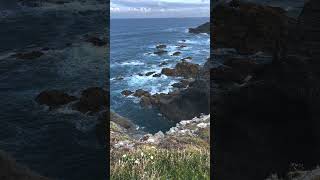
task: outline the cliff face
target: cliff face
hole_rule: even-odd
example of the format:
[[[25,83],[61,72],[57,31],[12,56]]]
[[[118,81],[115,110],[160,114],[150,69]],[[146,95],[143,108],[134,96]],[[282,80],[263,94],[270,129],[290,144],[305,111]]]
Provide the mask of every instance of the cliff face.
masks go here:
[[[218,40],[213,43],[222,48],[233,48],[240,52],[245,52],[245,55],[229,54],[223,57],[224,61],[222,67],[211,69],[212,84],[216,83],[225,88],[211,93],[211,106],[215,115],[214,146],[216,161],[215,174],[217,179],[264,179],[273,172],[279,172],[281,177],[287,172],[291,163],[301,163],[307,168],[311,168],[320,162],[319,149],[319,106],[320,102],[318,94],[320,87],[317,61],[319,42],[317,38],[319,34],[318,28],[318,1],[311,0],[307,3],[298,20],[293,20],[282,13],[281,9],[262,6],[250,3],[229,4],[222,6],[217,6],[213,16],[217,18],[213,27],[213,32]],[[263,51],[267,61],[261,64],[261,54],[257,51]],[[220,31],[228,26],[236,29],[229,31]],[[218,81],[221,79],[228,82],[228,86]],[[233,37],[231,43],[223,38]],[[240,36],[238,32],[246,32],[246,36]],[[310,50],[310,54],[304,51],[304,47]],[[239,27],[240,22],[250,22],[254,23],[244,23]],[[276,31],[268,31],[269,27]],[[258,13],[253,17],[251,13]],[[224,12],[230,12],[227,16]],[[280,33],[284,28],[283,35]],[[241,9],[248,9],[242,12]],[[304,33],[299,34],[299,30]]]

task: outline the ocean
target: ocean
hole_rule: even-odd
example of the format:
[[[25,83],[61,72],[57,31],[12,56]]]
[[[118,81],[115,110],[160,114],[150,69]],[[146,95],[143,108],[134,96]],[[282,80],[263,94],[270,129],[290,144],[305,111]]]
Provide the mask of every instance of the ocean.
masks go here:
[[[180,77],[170,77],[163,75],[161,77],[145,76],[140,75],[149,72],[160,73],[162,68],[167,67],[174,67],[182,58],[190,56],[193,58],[190,62],[199,64],[201,65],[205,63],[210,53],[210,36],[207,34],[192,34],[188,33],[188,28],[196,27],[204,23],[209,21],[209,18],[151,18],[144,19],[111,19],[110,24],[110,84],[111,110],[131,120],[142,130],[146,132],[153,133],[160,131],[165,131],[174,126],[173,122],[167,119],[155,109],[145,108],[140,107],[138,98],[131,96],[125,97],[120,93],[124,90],[129,90],[134,91],[138,89],[148,90],[151,94],[160,93],[167,93],[173,90],[172,84],[179,81]],[[153,54],[156,50],[156,45],[165,44],[168,54],[160,56]],[[170,56],[177,51],[181,52],[181,56]],[[164,62],[168,63],[160,68],[159,64]],[[187,47],[181,48],[177,47],[182,44]]]
[[[15,11],[11,11],[4,16],[0,16],[0,94],[1,98],[0,105],[0,149],[7,152],[20,163],[40,174],[54,179],[73,180],[104,179],[106,172],[106,152],[104,146],[98,143],[96,136],[95,127],[98,117],[85,115],[73,110],[68,105],[51,111],[45,106],[40,106],[33,100],[40,92],[49,89],[59,89],[74,95],[79,95],[85,88],[96,86],[102,87],[107,85],[107,73],[108,65],[106,48],[93,46],[83,40],[83,36],[88,33],[107,34],[107,11],[92,11],[81,15],[76,11],[54,9],[50,10],[44,9],[26,9]],[[23,60],[10,57],[17,52],[38,50],[43,48],[48,48],[44,55],[37,59]]]

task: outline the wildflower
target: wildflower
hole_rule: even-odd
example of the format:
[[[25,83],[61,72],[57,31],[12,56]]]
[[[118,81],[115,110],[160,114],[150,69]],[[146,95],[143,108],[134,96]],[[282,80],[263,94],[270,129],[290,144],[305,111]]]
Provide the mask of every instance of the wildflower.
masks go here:
[[[125,154],[121,157],[125,158],[127,155]]]
[[[138,164],[140,163],[138,159],[136,160],[135,161],[135,162],[133,163]]]
[[[144,156],[144,154],[145,153],[141,152],[141,156]]]
[[[150,157],[151,161],[154,157],[152,156]]]

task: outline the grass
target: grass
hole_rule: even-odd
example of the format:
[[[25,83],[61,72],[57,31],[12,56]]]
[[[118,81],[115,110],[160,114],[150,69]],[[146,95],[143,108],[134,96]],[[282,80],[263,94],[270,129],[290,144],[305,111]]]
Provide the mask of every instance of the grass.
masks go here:
[[[111,172],[110,172],[112,180],[121,180],[125,179],[136,180],[181,180],[210,180],[210,154],[208,148],[201,148],[171,149],[157,149],[154,147],[145,146],[147,147],[141,147],[132,151],[121,151],[113,152],[111,155]]]

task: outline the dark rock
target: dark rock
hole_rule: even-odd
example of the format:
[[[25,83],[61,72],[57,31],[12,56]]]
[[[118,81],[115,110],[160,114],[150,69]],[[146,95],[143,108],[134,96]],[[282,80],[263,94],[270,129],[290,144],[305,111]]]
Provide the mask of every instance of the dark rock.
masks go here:
[[[47,90],[42,92],[35,98],[35,100],[36,102],[41,105],[46,105],[50,107],[51,108],[53,108],[70,103],[71,102],[76,100],[78,99],[74,96],[71,96],[64,92],[59,90]]]
[[[215,43],[215,48],[234,48],[238,50],[238,52],[245,54],[252,54],[260,51],[272,53],[275,51],[285,51],[286,48],[284,44],[288,36],[288,31],[296,21],[286,15],[285,11],[280,8],[273,7],[254,4],[254,3],[240,1],[236,6],[234,3],[226,4],[220,4],[214,7],[212,11],[215,18],[212,25],[213,31],[213,40]],[[279,43],[281,47],[276,48],[275,43]]]
[[[140,100],[140,104],[143,108],[144,107],[150,108],[152,105],[152,100],[150,99],[153,99],[149,96],[150,97],[142,96]]]
[[[171,55],[174,56],[180,56],[181,54],[181,52],[175,52]]]
[[[145,76],[149,76],[155,73],[154,71],[150,72],[149,72],[145,74]]]
[[[135,125],[128,119],[121,116],[116,113],[111,111],[110,114],[110,120],[114,122],[122,127],[126,129],[131,129],[132,131],[135,127]]]
[[[181,61],[192,60],[192,57],[190,56],[184,58],[182,58]]]
[[[44,55],[44,53],[40,51],[31,51],[33,52],[22,53],[18,53],[14,55],[13,56],[13,57],[26,60],[29,60],[38,58]]]
[[[136,91],[133,95],[133,96],[140,97],[144,96],[148,97],[151,96],[149,92],[141,89],[140,89],[136,90]]]
[[[185,88],[186,86],[186,85],[180,82],[176,83],[175,83],[171,85],[172,87],[177,88]]]
[[[231,67],[223,66],[218,66],[220,67],[212,68],[210,72],[212,80],[214,80],[218,82],[236,82],[240,83],[246,76],[247,75],[242,74],[238,71],[233,70]]]
[[[144,74],[140,73],[137,74],[140,76],[144,76]]]
[[[75,104],[74,107],[74,108],[83,113],[91,112],[96,113],[94,112],[98,112],[108,107],[109,105],[109,99],[108,92],[103,89],[99,87],[92,87],[83,91],[80,98],[80,101]]]
[[[133,92],[129,90],[125,90],[120,93],[125,96],[129,96],[129,95],[133,94]]]
[[[117,80],[123,80],[125,78],[121,76],[118,76],[114,79]]]
[[[153,77],[161,77],[162,74],[160,73],[156,73],[158,74],[154,74]]]
[[[208,33],[209,35],[210,31],[210,23],[208,22],[206,23],[201,25],[195,28],[189,28],[189,33],[193,33],[197,34],[202,33]]]
[[[167,76],[175,76],[175,70],[170,68],[163,68],[161,72],[161,74],[163,74]]]
[[[182,76],[187,78],[192,77],[196,77],[198,74],[200,66],[199,65],[186,62],[180,62],[176,64],[175,69],[175,74],[178,76]]]
[[[191,119],[194,117],[198,116],[202,113],[209,114],[209,88],[207,82],[202,82],[180,92],[179,91],[166,95],[158,95],[158,106],[161,113],[169,119],[178,122],[184,119]]]

